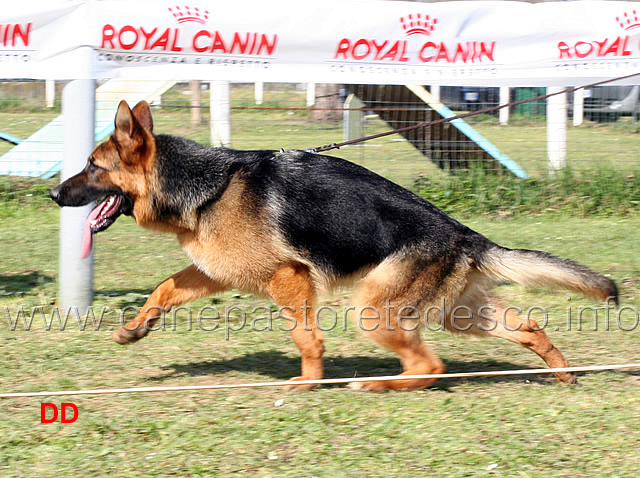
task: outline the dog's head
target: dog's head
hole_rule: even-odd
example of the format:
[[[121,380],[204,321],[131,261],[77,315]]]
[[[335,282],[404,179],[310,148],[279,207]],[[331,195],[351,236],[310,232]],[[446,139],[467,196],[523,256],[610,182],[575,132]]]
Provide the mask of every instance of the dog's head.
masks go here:
[[[131,110],[125,101],[121,101],[115,117],[115,131],[109,140],[99,145],[90,156],[84,169],[79,173],[63,182],[50,192],[50,197],[60,206],[79,207],[100,199],[99,203],[87,217],[85,224],[82,256],[86,257],[90,253],[93,234],[107,229],[121,214],[132,215],[139,221],[138,217],[146,209],[144,205],[147,194],[147,178],[155,152],[155,142],[153,134],[153,122],[149,106],[146,102],[140,102]]]

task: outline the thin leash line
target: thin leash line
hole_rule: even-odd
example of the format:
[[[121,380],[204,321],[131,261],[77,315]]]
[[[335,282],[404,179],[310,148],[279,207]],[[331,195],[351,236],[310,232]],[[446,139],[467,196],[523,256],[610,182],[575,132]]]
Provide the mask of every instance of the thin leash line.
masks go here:
[[[534,97],[503,104],[449,117],[395,129],[372,135],[346,141],[339,143],[334,143],[315,148],[310,148],[306,151],[317,153],[327,151],[349,145],[371,140],[390,135],[409,131],[452,121],[458,119],[463,119],[472,116],[489,113],[508,107],[515,106],[548,98],[554,96],[574,92],[580,89],[585,89],[617,81],[628,79],[640,75],[640,72],[604,80],[581,86],[569,88],[563,90]]]
[[[374,377],[359,377],[312,380],[259,382],[247,383],[201,385],[152,387],[142,387],[111,389],[98,389],[63,391],[0,393],[0,398],[34,397],[80,395],[98,395],[128,393],[142,393],[208,390],[289,386],[294,385],[315,385],[336,384],[358,382],[369,382],[402,380],[460,378],[491,376],[524,375],[569,372],[580,372],[628,369],[640,369],[640,363],[626,363],[628,364],[601,365],[574,367],[534,369],[507,370],[479,372],[468,372],[437,374],[398,375]]]

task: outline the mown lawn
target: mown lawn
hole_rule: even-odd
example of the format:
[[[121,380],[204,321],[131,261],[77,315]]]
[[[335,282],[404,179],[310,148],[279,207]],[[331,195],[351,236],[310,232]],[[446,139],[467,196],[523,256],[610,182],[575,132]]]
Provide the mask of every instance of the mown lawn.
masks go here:
[[[579,386],[558,386],[550,376],[523,376],[442,381],[421,392],[361,394],[336,385],[307,393],[285,392],[277,388],[264,389],[48,398],[0,399],[0,475],[34,477],[63,476],[225,476],[244,473],[262,476],[487,476],[490,465],[494,476],[634,476],[639,465],[640,375],[636,372],[582,373]],[[139,306],[157,283],[188,263],[173,238],[140,229],[129,219],[122,219],[98,237],[95,267],[96,309],[108,307],[104,325],[96,332],[90,324],[81,332],[72,317],[65,331],[47,331],[37,315],[29,332],[20,322],[12,331],[5,310],[0,311],[0,388],[1,392],[248,382],[286,379],[299,373],[299,354],[286,332],[253,330],[248,326],[225,337],[223,319],[203,321],[201,329],[220,325],[216,331],[188,330],[186,314],[178,315],[176,330],[157,331],[134,346],[122,348],[109,340],[109,326],[117,322],[117,312],[127,306]],[[640,263],[637,258],[639,220],[635,217],[578,219],[554,216],[503,219],[475,218],[464,222],[499,242],[510,247],[535,247],[578,260],[614,277],[621,286],[623,305],[640,306]],[[59,214],[55,207],[25,205],[22,212],[3,217],[0,238],[5,255],[0,265],[0,303],[14,320],[16,308],[43,305],[48,315],[55,300]],[[608,332],[601,321],[596,332],[588,314],[579,332],[575,320],[568,331],[567,307],[594,305],[591,301],[559,293],[503,287],[504,296],[523,309],[539,304],[550,310],[549,335],[574,365],[638,362],[638,330],[622,332],[613,321]],[[431,331],[426,338],[445,361],[450,372],[542,367],[537,356],[512,344],[496,340],[474,340]],[[397,358],[361,336],[353,322],[343,331],[341,326],[327,333],[326,376],[339,377],[395,374],[400,368]],[[79,419],[73,424],[40,424],[40,403],[72,401],[79,407]],[[217,298],[192,303],[191,308],[270,305],[268,301],[232,291]],[[339,308],[348,304],[347,290],[325,301]],[[633,328],[633,315],[622,314],[622,328]],[[240,329],[239,317],[232,317],[229,326]]]

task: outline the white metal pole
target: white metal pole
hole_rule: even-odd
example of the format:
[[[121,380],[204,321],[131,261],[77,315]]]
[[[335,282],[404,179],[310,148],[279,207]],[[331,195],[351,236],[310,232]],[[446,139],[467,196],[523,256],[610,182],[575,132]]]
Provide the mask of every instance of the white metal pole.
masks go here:
[[[55,101],[55,80],[45,80],[45,91],[46,107],[51,109],[54,105]]]
[[[574,97],[573,110],[573,125],[578,126],[582,124],[584,119],[584,89],[580,88],[573,93]]]
[[[314,83],[307,83],[306,106],[309,107],[314,105],[316,100],[315,96],[316,94],[316,84]]]
[[[210,126],[212,145],[216,146],[231,147],[231,142],[230,102],[230,85],[229,81],[212,81],[210,84],[210,98],[211,122]]]
[[[257,105],[261,105],[263,104],[264,92],[264,82],[256,82],[255,85],[254,93],[255,99],[255,104]]]
[[[431,95],[433,96],[436,101],[440,101],[440,93],[441,95],[440,85],[431,85],[430,90]]]
[[[509,103],[510,99],[510,88],[504,86],[499,88],[499,102],[501,105]],[[506,107],[499,110],[499,124],[504,126],[508,124],[509,120],[509,109],[510,108]]]
[[[560,94],[547,98],[547,146],[549,170],[552,172],[566,167],[567,137],[567,94]],[[564,89],[563,87],[547,87],[547,94],[555,93]]]
[[[358,97],[351,93],[344,102],[343,121],[343,137],[344,141],[359,138],[363,136],[363,117],[364,115],[362,109],[365,105]]]
[[[59,289],[58,304],[64,311],[76,306],[83,315],[87,307],[91,305],[93,292],[93,253],[83,260],[81,256],[84,222],[92,208],[92,204],[82,207],[63,207],[60,212],[59,278]],[[72,80],[64,87],[62,95],[62,105],[64,117],[64,152],[61,178],[62,182],[82,170],[95,145],[94,135],[95,115],[95,95],[96,83],[94,79]]]
[[[202,119],[201,104],[201,82],[198,80],[190,80],[191,104],[191,125],[199,125]]]

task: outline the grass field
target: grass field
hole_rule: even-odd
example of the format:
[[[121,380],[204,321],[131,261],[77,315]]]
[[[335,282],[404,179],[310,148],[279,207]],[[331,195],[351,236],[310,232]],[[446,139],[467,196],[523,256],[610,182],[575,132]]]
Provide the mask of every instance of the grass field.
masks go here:
[[[286,392],[278,388],[92,396],[0,399],[0,476],[33,478],[70,476],[169,477],[253,475],[267,477],[337,476],[534,477],[635,477],[640,466],[640,371],[581,373],[579,386],[559,386],[550,375],[441,380],[424,391],[372,394],[352,392],[339,385],[305,393]],[[0,392],[15,392],[250,382],[284,380],[299,374],[300,358],[287,332],[243,327],[239,316],[193,321],[190,329],[186,311],[178,313],[175,328],[157,331],[133,346],[122,347],[109,340],[110,328],[118,324],[120,313],[132,314],[159,282],[190,263],[173,238],[141,229],[124,217],[96,238],[94,311],[105,310],[105,319],[97,331],[90,321],[82,331],[73,315],[62,332],[55,321],[49,328],[37,312],[29,330],[16,317],[20,306],[27,314],[41,306],[47,322],[57,301],[58,210],[45,196],[48,183],[0,182],[0,380]],[[602,305],[570,293],[502,286],[500,290],[509,303],[522,309],[539,306],[550,312],[547,330],[555,344],[574,365],[640,362],[640,327],[633,312],[640,308],[640,217],[634,209],[607,216],[577,217],[573,208],[536,215],[523,213],[502,219],[489,215],[461,216],[461,221],[504,246],[539,249],[573,259],[611,276],[620,286],[623,310],[617,323],[615,310],[607,330],[601,314],[596,327],[591,313],[586,313],[581,328],[576,315],[579,308]],[[424,335],[451,372],[538,368],[544,365],[533,353],[500,339],[471,339],[436,331]],[[328,378],[395,374],[401,370],[397,357],[362,336],[353,321],[326,332],[325,372]],[[302,120],[277,123],[275,132],[250,120],[234,123],[235,147],[303,147],[335,141],[336,128],[307,124]],[[189,304],[192,310],[224,311],[225,307],[273,308],[269,300],[233,291]],[[187,135],[207,142],[208,127],[189,127],[187,110],[157,111],[156,131]],[[74,402],[79,408],[79,419],[73,424],[40,424],[40,403]],[[413,170],[383,162],[383,147],[368,152],[364,165],[386,171],[400,183],[412,179]],[[1,113],[2,121],[16,114],[14,135],[26,135],[33,125],[19,123],[31,112]],[[350,304],[348,288],[324,299],[324,303],[340,309]],[[608,125],[605,134],[636,137],[629,127]],[[263,328],[262,311],[246,318]],[[625,159],[629,144],[616,151]],[[509,134],[526,136],[526,128]],[[344,149],[339,155],[347,156],[356,150]]]
[[[27,477],[74,476],[227,476],[242,472],[262,476],[484,476],[492,464],[494,476],[634,476],[640,462],[637,448],[640,441],[640,375],[628,372],[583,373],[580,386],[557,386],[549,376],[443,380],[424,392],[362,394],[331,386],[307,394],[270,389],[3,400],[0,427],[0,475]],[[112,387],[155,386],[283,380],[298,374],[299,356],[286,332],[241,330],[224,336],[222,319],[203,322],[203,327],[221,326],[217,331],[188,330],[186,315],[178,315],[177,330],[158,331],[134,346],[122,348],[109,340],[109,326],[116,323],[119,309],[141,305],[156,283],[188,263],[174,239],[137,228],[130,219],[122,219],[97,239],[95,278],[95,309],[109,308],[102,329],[81,331],[72,316],[66,331],[46,330],[37,314],[29,332],[20,322],[12,331],[5,310],[0,311],[0,341],[2,348],[0,379],[1,391],[31,391]],[[539,248],[580,261],[614,277],[622,289],[623,305],[640,307],[640,263],[633,253],[639,246],[639,218],[572,219],[553,215],[495,221],[485,217],[465,221],[472,227],[506,246]],[[14,321],[17,308],[43,306],[47,317],[56,298],[57,209],[25,205],[22,212],[3,219],[0,238],[5,254],[0,266],[0,302]],[[575,365],[639,362],[637,328],[628,333],[600,323],[597,332],[587,315],[581,331],[567,329],[567,307],[589,306],[593,302],[559,293],[502,287],[510,302],[524,309],[537,304],[550,310],[549,330],[554,342]],[[473,340],[430,331],[427,338],[452,372],[540,367],[542,363],[530,352],[500,340]],[[400,370],[398,359],[361,336],[353,322],[327,333],[326,376],[339,377],[394,374]],[[40,424],[40,402],[74,401],[80,410],[75,424]],[[191,308],[270,305],[268,301],[232,291],[217,298],[198,301]],[[339,292],[325,302],[340,307],[348,303],[348,292]],[[621,326],[632,329],[633,315],[624,314]],[[240,328],[239,318],[230,319],[231,327]]]

